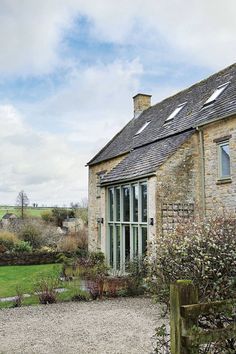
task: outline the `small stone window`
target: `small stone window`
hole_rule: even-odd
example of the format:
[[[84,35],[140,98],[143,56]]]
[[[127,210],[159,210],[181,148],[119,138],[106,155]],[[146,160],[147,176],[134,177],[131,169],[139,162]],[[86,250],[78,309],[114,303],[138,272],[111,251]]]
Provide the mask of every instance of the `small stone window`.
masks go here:
[[[229,141],[225,141],[223,142],[218,143],[218,154],[219,170],[218,168],[219,174],[219,180],[231,179],[231,171],[230,154]]]

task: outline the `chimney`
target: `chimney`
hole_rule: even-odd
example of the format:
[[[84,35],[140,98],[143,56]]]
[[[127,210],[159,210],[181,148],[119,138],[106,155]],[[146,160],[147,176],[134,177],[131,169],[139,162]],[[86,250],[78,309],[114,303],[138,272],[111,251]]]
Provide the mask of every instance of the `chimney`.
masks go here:
[[[134,109],[134,118],[136,118],[145,110],[150,107],[151,107],[151,99],[152,95],[138,93],[133,97]]]

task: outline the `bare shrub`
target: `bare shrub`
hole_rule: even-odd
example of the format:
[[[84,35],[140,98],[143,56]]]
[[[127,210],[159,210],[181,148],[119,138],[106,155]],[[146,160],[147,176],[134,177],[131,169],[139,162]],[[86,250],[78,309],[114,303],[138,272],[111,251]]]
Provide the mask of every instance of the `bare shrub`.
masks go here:
[[[73,252],[77,250],[78,248],[80,249],[87,250],[88,246],[88,240],[87,229],[83,229],[76,232],[72,232],[62,238],[58,246],[58,247],[60,251],[69,252]]]
[[[67,235],[69,236],[65,236],[61,241],[58,248],[59,248],[60,251],[67,252],[73,252],[77,250],[78,248],[78,239],[72,235]]]
[[[19,238],[23,239],[24,241],[28,241],[35,249],[39,249],[43,247],[48,247],[52,249],[56,249],[59,243],[63,236],[62,231],[52,224],[47,224],[42,220],[38,218],[24,219],[25,220],[18,219],[13,221],[9,227],[9,231],[19,234]]]
[[[78,248],[86,250],[88,249],[88,229],[89,228],[85,227],[84,228],[80,230],[77,232],[78,242]]]

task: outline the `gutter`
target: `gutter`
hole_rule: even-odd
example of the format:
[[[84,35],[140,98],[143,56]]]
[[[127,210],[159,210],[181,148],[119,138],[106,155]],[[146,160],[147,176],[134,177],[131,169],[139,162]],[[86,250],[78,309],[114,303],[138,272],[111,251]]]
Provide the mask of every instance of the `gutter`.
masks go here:
[[[103,187],[111,185],[115,186],[114,185],[123,183],[137,180],[141,180],[145,178],[152,177],[150,176],[155,176],[156,174],[156,172],[150,172],[150,173],[143,175],[141,175],[130,178],[121,179],[117,180],[113,180],[106,182],[102,182],[101,181],[100,186]]]
[[[203,131],[198,127],[196,127],[197,132],[198,130],[199,136],[200,152],[200,156],[201,174],[201,201],[203,213],[204,218],[206,215],[206,211],[205,192],[205,161],[204,144],[204,140]]]

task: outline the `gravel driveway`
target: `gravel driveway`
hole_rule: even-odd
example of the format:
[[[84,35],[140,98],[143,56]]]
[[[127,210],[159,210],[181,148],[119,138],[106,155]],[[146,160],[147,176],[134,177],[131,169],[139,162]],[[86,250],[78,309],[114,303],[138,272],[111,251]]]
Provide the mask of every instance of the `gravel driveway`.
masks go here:
[[[3,354],[35,354],[64,354],[79,353],[83,354],[94,353],[100,354],[111,353],[123,353],[127,354],[138,353],[152,353],[152,336],[159,321],[160,310],[158,305],[152,304],[151,300],[146,298],[121,298],[112,300],[74,303],[57,304],[45,306],[27,307],[0,310],[0,353]]]

